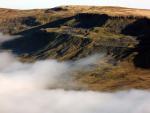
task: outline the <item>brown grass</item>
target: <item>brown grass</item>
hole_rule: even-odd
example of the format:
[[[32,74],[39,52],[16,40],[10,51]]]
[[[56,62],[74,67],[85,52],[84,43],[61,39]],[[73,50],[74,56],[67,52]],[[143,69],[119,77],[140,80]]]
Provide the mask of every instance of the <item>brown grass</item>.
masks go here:
[[[57,12],[58,15],[63,14],[65,16],[69,16],[73,15],[77,13],[99,13],[103,14],[102,13],[114,16],[142,16],[149,17],[150,19],[150,10],[138,9],[127,8],[117,7],[100,7],[84,6],[63,6],[61,7],[66,9],[66,11],[57,11]],[[0,8],[0,19],[13,18],[19,17],[34,16],[45,13],[45,11],[48,9],[43,9],[27,10],[20,10],[6,9]],[[45,14],[52,14],[56,13],[55,11],[49,11],[49,12]]]
[[[112,91],[117,90],[134,89],[150,89],[150,70],[146,70],[137,68],[131,63],[125,61],[121,63],[117,66],[106,65],[102,67],[100,67],[95,70],[88,72],[81,73],[81,72],[78,73],[75,79],[75,83],[76,82],[82,86],[82,85],[87,87],[85,88],[88,89],[102,91]]]

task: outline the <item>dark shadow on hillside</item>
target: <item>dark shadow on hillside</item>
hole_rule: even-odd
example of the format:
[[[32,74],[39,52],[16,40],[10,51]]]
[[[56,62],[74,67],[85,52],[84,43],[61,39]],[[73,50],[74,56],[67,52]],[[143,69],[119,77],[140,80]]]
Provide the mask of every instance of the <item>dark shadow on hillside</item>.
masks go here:
[[[129,25],[121,32],[124,34],[129,35],[137,37],[137,40],[139,40],[139,43],[135,49],[135,50],[138,54],[135,56],[134,61],[135,66],[143,68],[150,68],[150,19],[145,18],[141,18],[143,19],[140,19]]]
[[[27,35],[20,37],[17,38],[13,40],[7,41],[3,43],[2,42],[1,49],[6,49],[10,50],[14,53],[18,55],[27,54],[31,54],[36,52],[45,47],[48,43],[54,39],[55,35],[53,33],[49,33],[42,31],[39,30],[38,32],[38,30],[31,35]]]
[[[33,33],[38,31],[42,29],[50,28],[59,27],[69,20],[73,18],[74,17],[69,17],[65,18],[62,18],[49,23],[35,27],[28,29],[18,33],[14,34],[15,35],[21,35],[25,36]]]
[[[25,25],[30,26],[30,27],[40,25],[40,22],[37,21],[36,18],[31,16],[32,17],[27,17],[23,19],[21,23]]]
[[[97,27],[101,26],[105,24],[109,17],[108,15],[104,14],[93,14],[85,13],[81,13],[75,16],[75,17],[77,24],[73,27],[82,28],[88,28]]]
[[[35,53],[40,50],[44,48],[44,47],[48,45],[48,43],[49,43],[57,37],[55,33],[49,33],[43,30],[40,29],[43,29],[48,28],[59,27],[64,23],[69,20],[73,18],[74,17],[67,17],[69,18],[64,18],[54,21],[53,22],[38,26],[21,32],[15,34],[13,35],[17,35],[21,36],[16,39],[5,42],[0,45],[1,50],[2,49],[6,49],[10,50],[15,54],[19,55],[24,54],[30,54]]]
[[[55,7],[50,9],[45,10],[45,13],[48,13],[52,11],[57,11],[55,12],[61,11],[65,11],[69,10],[63,7]]]
[[[72,27],[81,28],[89,28],[101,26],[105,24],[109,17],[110,16],[108,16],[104,14],[94,14],[82,13],[84,14],[80,13],[82,14],[78,14],[74,16],[64,18],[58,19],[52,22],[42,25],[36,27],[20,32],[14,35],[25,35],[30,33],[35,32],[41,29],[52,28],[56,27],[60,27],[70,20],[75,19],[76,19],[76,22],[74,26]]]
[[[8,49],[13,51],[11,52],[15,52],[14,53],[19,55],[27,53],[28,54],[36,53],[38,51],[42,49],[46,46],[57,37],[56,33],[51,33],[44,31],[46,30],[40,30],[42,29],[51,28],[60,27],[66,23],[68,21],[74,19],[78,19],[76,20],[81,21],[74,27],[80,27],[89,28],[97,26],[99,26],[103,25],[107,21],[108,17],[107,15],[89,14],[79,14],[71,17],[63,18],[62,18],[52,22],[42,25],[26,30],[15,34],[13,35],[17,35],[22,36],[16,39],[5,42],[2,45],[1,43],[1,48],[4,49]],[[61,35],[62,39],[64,38],[66,38],[62,41],[66,41],[65,39],[68,39],[65,37],[67,36],[62,33]]]

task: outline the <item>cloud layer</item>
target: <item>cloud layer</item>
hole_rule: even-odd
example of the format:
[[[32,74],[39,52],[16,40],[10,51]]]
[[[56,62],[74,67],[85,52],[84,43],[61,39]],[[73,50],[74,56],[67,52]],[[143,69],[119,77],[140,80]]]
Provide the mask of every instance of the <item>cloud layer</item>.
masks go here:
[[[39,61],[32,63],[22,63],[18,61],[15,57],[15,56],[10,53],[6,52],[1,52],[0,55],[0,90],[1,88],[0,92],[2,92],[6,91],[10,92],[10,90],[22,90],[36,89],[40,89],[53,88],[57,86],[62,87],[66,85],[66,87],[68,87],[72,84],[71,83],[69,80],[72,78],[69,75],[71,72],[76,71],[80,69],[89,70],[91,66],[91,64],[96,64],[97,60],[101,58],[104,55],[96,55],[90,56],[86,58],[82,59],[78,61],[72,62],[59,62],[55,60],[47,60]]]
[[[128,91],[113,93],[105,93],[86,91],[74,91],[54,90],[36,90],[38,91],[22,92],[15,92],[11,94],[3,95],[0,96],[0,112],[3,113],[112,113],[110,112],[117,113],[150,113],[150,107],[149,109],[150,99],[150,93],[145,91],[135,91],[137,90]]]
[[[0,32],[0,43],[2,43],[6,41],[11,40],[18,37],[19,36],[15,36],[5,35],[4,34]]]
[[[150,113],[149,103],[150,104],[150,91],[140,91],[136,90],[124,91],[112,93],[97,92],[89,91],[76,91],[56,89],[49,89],[49,87],[54,86],[58,84],[62,85],[66,83],[69,87],[69,73],[82,67],[83,68],[88,66],[91,64],[95,64],[99,57],[96,55],[74,62],[58,62],[55,60],[50,60],[38,61],[34,63],[22,63],[17,60],[14,55],[6,52],[2,52],[4,53],[0,53],[0,62],[4,61],[0,65],[0,113],[108,113],[112,112],[119,113]],[[62,82],[63,79],[66,82]]]

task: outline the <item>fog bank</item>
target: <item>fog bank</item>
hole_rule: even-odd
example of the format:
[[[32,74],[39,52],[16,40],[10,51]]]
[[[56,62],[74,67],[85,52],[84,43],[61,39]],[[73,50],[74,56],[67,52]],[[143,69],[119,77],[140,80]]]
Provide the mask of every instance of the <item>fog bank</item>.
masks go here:
[[[0,113],[112,113],[110,112],[119,113],[150,113],[150,107],[149,109],[150,101],[150,92],[148,91],[133,90],[111,93],[100,92],[86,91],[73,91],[69,90],[67,91],[60,89],[48,89],[51,87],[60,84],[60,85],[67,84],[68,88],[70,84],[69,73],[76,70],[80,68],[85,68],[86,69],[89,65],[93,65],[97,63],[102,57],[102,55],[94,55],[78,61],[72,62],[59,62],[55,60],[50,60],[38,61],[34,63],[22,63],[17,60],[15,56],[7,52],[2,52],[4,53],[0,53],[0,107]]]
[[[75,71],[83,69],[84,70],[90,70],[91,66],[92,65],[96,65],[97,61],[101,59],[104,56],[102,55],[98,55],[98,54],[87,57],[88,58],[81,59],[78,61],[63,62],[59,62],[55,60],[47,60],[37,61],[33,63],[25,63],[19,62],[15,56],[10,53],[6,52],[1,52],[0,55],[0,90],[1,88],[0,92],[10,92],[10,90],[24,90],[22,91],[27,90],[44,89],[60,87],[63,87],[68,88],[75,84],[72,83],[70,74]]]
[[[1,95],[0,98],[0,113],[113,113],[150,113],[150,107],[149,109],[150,101],[150,93],[147,91],[142,91],[134,90],[121,92],[113,93],[106,93],[87,91],[74,91],[54,90],[35,90],[37,91],[23,92],[17,92],[10,94]]]
[[[16,36],[4,35],[4,34],[0,32],[0,43],[2,43],[6,41],[11,40],[18,37],[20,36]]]

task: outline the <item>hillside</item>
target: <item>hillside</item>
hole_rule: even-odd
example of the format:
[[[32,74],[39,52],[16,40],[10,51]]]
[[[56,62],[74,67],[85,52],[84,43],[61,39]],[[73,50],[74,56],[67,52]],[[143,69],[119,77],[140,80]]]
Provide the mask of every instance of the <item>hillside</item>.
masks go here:
[[[50,9],[26,10],[22,10],[0,9],[0,28],[0,32],[3,32],[5,34],[18,35],[19,37],[15,39],[2,43],[0,46],[1,49],[10,50],[18,56],[22,62],[33,62],[40,59],[45,59],[52,58],[60,60],[58,61],[73,60],[77,60],[96,53],[105,54],[103,62],[96,66],[94,70],[91,70],[87,72],[78,72],[74,73],[74,81],[82,86],[86,85],[88,89],[97,90],[105,90],[107,91],[121,89],[130,89],[134,88],[141,89],[150,89],[150,22],[150,10],[131,9],[127,8],[117,7],[98,7],[76,6],[64,6]]]

